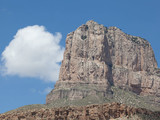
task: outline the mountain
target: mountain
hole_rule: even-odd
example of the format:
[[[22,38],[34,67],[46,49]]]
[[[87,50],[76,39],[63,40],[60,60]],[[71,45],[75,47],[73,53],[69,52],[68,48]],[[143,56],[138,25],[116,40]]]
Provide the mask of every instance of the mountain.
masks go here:
[[[59,79],[56,83],[54,89],[47,95],[46,102],[47,104],[64,99],[67,100],[73,100],[84,99],[93,96],[98,99],[105,98],[112,98],[113,96],[112,86],[131,91],[141,96],[154,96],[156,99],[153,101],[159,103],[160,101],[160,70],[157,66],[157,64],[153,50],[149,42],[142,38],[134,36],[129,35],[123,32],[119,28],[113,27],[105,27],[91,20],[85,24],[77,28],[75,31],[68,34],[66,40],[66,47],[63,58],[62,64],[60,70]]]
[[[66,40],[66,46],[59,74],[59,79],[56,83],[53,90],[46,96],[46,105],[39,105],[41,104],[24,106],[0,115],[0,119],[5,120],[36,120],[40,119],[45,120],[104,120],[114,119],[118,120],[122,119],[127,120],[127,119],[134,120],[159,120],[160,116],[160,70],[157,66],[157,64],[153,50],[149,42],[143,38],[130,35],[125,33],[117,27],[106,27],[91,20],[77,28],[75,31],[68,34]]]

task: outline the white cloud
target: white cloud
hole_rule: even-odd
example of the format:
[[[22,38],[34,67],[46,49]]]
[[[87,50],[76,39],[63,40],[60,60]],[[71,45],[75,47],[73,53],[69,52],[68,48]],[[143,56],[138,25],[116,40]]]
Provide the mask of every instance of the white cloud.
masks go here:
[[[62,36],[59,32],[54,35],[46,31],[44,26],[41,26],[35,25],[33,26],[29,26],[19,30],[18,31],[14,37],[14,38],[10,43],[5,49],[2,54],[2,60],[4,64],[3,67],[4,73],[7,75],[17,75],[21,77],[32,77],[39,78],[45,81],[52,81],[52,82],[57,80],[59,75],[59,70],[60,66],[58,63],[62,61],[63,56],[64,48],[61,47],[59,43],[61,39]]]

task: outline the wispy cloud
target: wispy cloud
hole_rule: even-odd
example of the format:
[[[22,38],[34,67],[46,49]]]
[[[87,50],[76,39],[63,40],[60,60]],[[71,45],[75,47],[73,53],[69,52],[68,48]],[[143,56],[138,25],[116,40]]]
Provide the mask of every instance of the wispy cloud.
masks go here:
[[[45,95],[52,91],[53,88],[49,87],[48,87],[43,90],[38,90],[34,88],[31,88],[30,91],[31,93],[35,93],[38,94],[36,93],[44,95],[45,93]]]
[[[60,65],[57,63],[61,62],[63,56],[64,48],[61,47],[59,43],[61,39],[62,35],[60,33],[56,33],[55,36],[47,31],[46,30],[44,26],[33,25],[35,26],[29,26],[22,29],[19,29],[14,38],[10,43],[5,49],[2,54],[3,67],[3,71],[5,75],[17,75],[21,77],[36,77],[48,82],[50,81],[52,82],[57,80],[58,78],[59,71]]]
[[[50,91],[54,88],[48,87],[45,89],[44,89],[43,93],[46,94],[48,94],[50,92],[52,92]]]
[[[54,88],[48,87],[46,88],[42,91],[39,91],[40,94],[48,94],[50,92],[52,92],[50,91]]]
[[[1,14],[0,15],[5,14],[6,15],[10,15],[12,12],[5,8],[0,8],[0,12]]]

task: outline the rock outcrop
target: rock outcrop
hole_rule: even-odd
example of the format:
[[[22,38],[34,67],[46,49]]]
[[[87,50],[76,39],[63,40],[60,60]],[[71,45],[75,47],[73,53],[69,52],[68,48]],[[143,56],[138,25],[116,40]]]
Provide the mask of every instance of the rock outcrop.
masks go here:
[[[160,69],[157,68],[157,63],[151,46],[149,42],[142,38],[134,36],[129,35],[123,32],[119,28],[113,27],[108,28],[93,21],[89,21],[84,25],[80,26],[77,30],[68,34],[66,40],[66,48],[64,54],[59,76],[59,80],[56,82],[55,87],[47,96],[46,103],[50,103],[56,100],[61,99],[68,99],[73,100],[78,99],[82,99],[90,95],[106,97],[113,93],[110,89],[111,86],[117,86],[123,89],[128,89],[134,92],[139,95],[153,95],[160,96]]]
[[[0,120],[108,120],[125,117],[129,118],[137,114],[137,115],[141,115],[143,116],[142,119],[138,119],[141,120],[146,120],[144,117],[146,116],[151,119],[146,119],[149,120],[158,120],[160,117],[160,112],[153,112],[145,109],[139,108],[135,108],[127,106],[123,104],[115,103],[111,103],[109,104],[97,105],[93,105],[81,107],[67,107],[50,109],[44,108],[38,110],[34,110],[20,111],[11,112],[3,114],[0,115]]]

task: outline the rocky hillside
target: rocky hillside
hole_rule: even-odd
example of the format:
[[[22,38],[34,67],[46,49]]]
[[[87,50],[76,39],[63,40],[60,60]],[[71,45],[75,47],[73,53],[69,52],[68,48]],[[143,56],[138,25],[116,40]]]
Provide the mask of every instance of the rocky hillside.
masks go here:
[[[159,120],[160,116],[160,112],[153,112],[145,109],[129,107],[123,104],[115,103],[110,103],[112,104],[94,105],[79,107],[69,107],[57,108],[51,109],[47,108],[33,109],[27,110],[13,111],[5,114],[1,114],[0,116],[0,120],[112,120],[117,118],[126,119],[135,120],[136,117],[136,120]]]
[[[156,98],[153,102],[160,103],[159,95],[160,97],[160,69],[157,68],[157,63],[155,59],[154,53],[151,46],[149,42],[142,38],[134,36],[129,35],[125,33],[118,28],[114,27],[105,27],[93,21],[88,21],[87,23],[81,26],[74,31],[68,34],[66,40],[66,47],[59,75],[59,79],[56,83],[55,87],[48,95],[46,99],[46,103],[48,104],[60,99],[71,100],[84,99],[90,96],[109,98],[113,95],[113,91],[111,89],[112,85],[118,87],[122,89],[129,90],[139,95],[144,96],[155,96]]]

